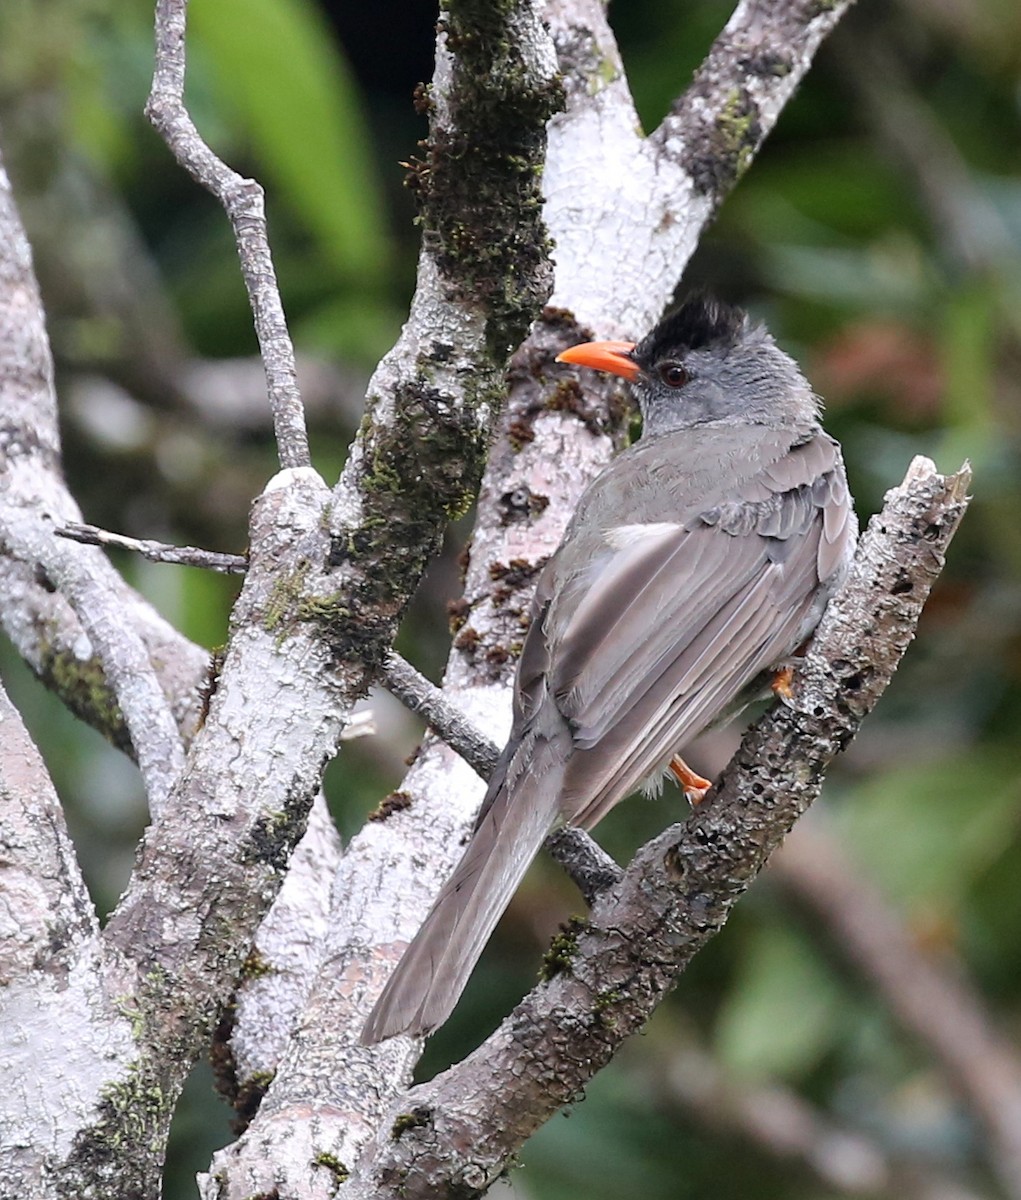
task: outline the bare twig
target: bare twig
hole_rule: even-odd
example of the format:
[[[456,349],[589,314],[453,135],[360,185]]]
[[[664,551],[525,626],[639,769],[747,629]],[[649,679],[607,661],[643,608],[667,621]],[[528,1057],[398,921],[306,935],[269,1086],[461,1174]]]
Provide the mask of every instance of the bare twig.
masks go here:
[[[262,187],[255,181],[241,177],[216,156],[200,136],[184,104],[186,0],[156,0],[156,63],[146,114],[181,166],[220,201],[233,229],[265,371],[269,403],[272,411],[281,467],[304,467],[311,462],[304,413],[298,386],[294,353],[279,293],[268,240]]]
[[[577,885],[590,906],[605,892],[620,882],[623,872],[617,862],[598,845],[585,831],[571,827],[563,827],[550,834],[545,843],[546,849]]]
[[[369,736],[374,736],[377,732],[376,719],[371,709],[364,709],[349,715],[340,735],[340,741],[354,740]]]
[[[139,554],[150,561],[168,564],[185,565],[226,574],[243,574],[247,568],[246,556],[216,552],[188,546],[177,546],[146,539],[138,539],[104,530],[89,524],[70,522],[55,530],[57,535],[80,543],[128,550]]]
[[[445,742],[460,754],[483,780],[488,781],[499,755],[499,748],[476,728],[444,695],[445,694],[396,653],[391,653],[387,658],[384,668],[386,687],[413,712],[423,717]]]

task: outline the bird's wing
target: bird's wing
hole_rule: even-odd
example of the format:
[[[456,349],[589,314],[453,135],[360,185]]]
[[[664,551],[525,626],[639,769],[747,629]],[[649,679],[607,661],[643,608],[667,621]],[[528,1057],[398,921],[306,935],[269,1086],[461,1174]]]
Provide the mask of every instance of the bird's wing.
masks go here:
[[[575,748],[565,776],[560,808],[567,821],[589,827],[723,713],[742,688],[792,652],[812,628],[854,545],[856,526],[837,444],[821,433],[769,464],[744,482],[739,495],[683,522],[620,526],[607,533],[613,552],[601,561],[550,650],[551,672],[546,684],[572,731]]]

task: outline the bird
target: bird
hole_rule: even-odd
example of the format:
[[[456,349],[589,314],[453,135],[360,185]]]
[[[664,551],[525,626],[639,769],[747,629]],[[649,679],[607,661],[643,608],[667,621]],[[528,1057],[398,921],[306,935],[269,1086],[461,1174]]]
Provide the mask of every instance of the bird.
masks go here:
[[[848,570],[859,531],[839,444],[821,427],[821,403],[797,365],[763,326],[736,306],[699,293],[668,314],[639,343],[598,341],[570,347],[556,361],[625,378],[642,416],[642,435],[608,464],[582,494],[560,544],[540,573],[515,678],[512,727],[463,856],[385,985],[364,1027],[361,1041],[370,1045],[398,1034],[427,1035],[446,1021],[515,889],[550,831],[559,824],[591,829],[617,802],[673,770],[695,800],[708,784],[680,761],[679,752],[698,735],[763,693],[811,634]]]

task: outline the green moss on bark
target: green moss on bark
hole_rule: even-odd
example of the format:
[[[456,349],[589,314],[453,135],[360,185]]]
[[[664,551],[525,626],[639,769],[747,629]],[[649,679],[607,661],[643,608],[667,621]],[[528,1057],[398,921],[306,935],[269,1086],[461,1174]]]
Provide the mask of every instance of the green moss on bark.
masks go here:
[[[408,183],[418,195],[425,238],[452,293],[483,307],[487,318],[487,341],[494,355],[502,357],[520,342],[551,288],[550,241],[542,216],[541,176],[546,150],[545,122],[563,107],[563,90],[558,78],[541,79],[523,55],[515,23],[522,20],[520,0],[448,0],[442,5],[440,25],[454,59],[444,121],[433,120],[423,159],[415,165]]]
[[[98,731],[119,749],[132,754],[131,744],[125,721],[114,694],[107,682],[101,663],[95,655],[85,659],[78,658],[68,650],[58,650],[43,637],[40,642],[40,664],[37,671],[39,679],[62,700],[73,713]]]

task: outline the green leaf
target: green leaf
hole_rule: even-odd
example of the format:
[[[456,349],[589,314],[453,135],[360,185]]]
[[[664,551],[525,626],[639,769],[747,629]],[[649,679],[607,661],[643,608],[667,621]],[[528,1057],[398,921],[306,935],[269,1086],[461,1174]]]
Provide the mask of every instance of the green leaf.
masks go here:
[[[189,7],[189,33],[202,50],[224,101],[232,105],[245,127],[260,162],[319,242],[319,249],[343,276],[362,282],[381,278],[391,257],[381,217],[383,206],[369,151],[369,138],[346,63],[317,9],[305,0],[200,0]]]
[[[838,984],[807,942],[790,929],[773,923],[756,931],[742,959],[740,972],[721,1009],[715,1035],[717,1050],[726,1067],[745,1078],[790,1077],[799,1075],[814,1065],[829,1047],[838,1026],[845,999]]]

